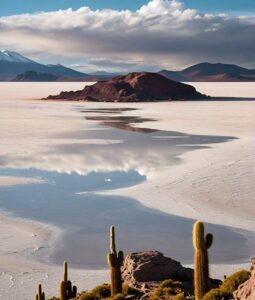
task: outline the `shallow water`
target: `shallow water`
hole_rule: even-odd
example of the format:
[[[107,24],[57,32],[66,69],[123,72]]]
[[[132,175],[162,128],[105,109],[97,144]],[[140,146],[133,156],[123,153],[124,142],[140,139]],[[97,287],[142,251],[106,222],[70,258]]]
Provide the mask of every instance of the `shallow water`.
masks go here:
[[[37,259],[47,259],[55,263],[60,263],[65,259],[77,267],[101,268],[105,266],[105,254],[108,248],[108,231],[111,223],[117,227],[119,247],[126,252],[156,249],[183,262],[191,263],[193,258],[193,249],[191,245],[191,231],[194,220],[174,216],[155,210],[146,208],[134,199],[123,197],[104,195],[104,191],[131,186],[141,183],[156,170],[181,163],[180,155],[199,149],[209,148],[211,144],[229,142],[236,138],[227,136],[207,136],[186,134],[182,132],[160,131],[140,126],[143,122],[156,120],[139,118],[139,112],[134,117],[134,109],[127,106],[119,108],[101,108],[95,107],[87,109],[73,103],[72,108],[77,114],[61,118],[65,123],[65,118],[81,118],[84,123],[84,127],[51,134],[49,129],[49,138],[59,142],[47,146],[30,157],[15,153],[8,153],[0,156],[0,176],[16,176],[42,179],[42,183],[0,187],[0,209],[17,216],[56,225],[64,231],[62,238],[55,243],[54,252],[43,249],[36,253]],[[208,224],[208,229],[218,236],[212,251],[212,255],[215,262],[233,263],[243,261],[249,257],[245,236],[230,228]],[[47,103],[27,102],[21,109],[39,109]],[[231,250],[237,243],[239,249]],[[33,120],[36,127],[36,111]],[[56,87],[52,85],[49,95]],[[132,116],[127,114],[132,110]],[[135,127],[139,122],[140,128]]]

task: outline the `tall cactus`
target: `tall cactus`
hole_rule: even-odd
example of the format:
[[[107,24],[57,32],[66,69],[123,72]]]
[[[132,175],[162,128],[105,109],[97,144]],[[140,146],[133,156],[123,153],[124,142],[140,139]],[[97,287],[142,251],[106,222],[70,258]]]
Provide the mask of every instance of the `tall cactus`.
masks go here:
[[[68,300],[76,297],[77,293],[77,288],[76,286],[72,286],[72,282],[69,280],[68,279],[68,263],[66,262],[64,262],[64,268],[63,281],[61,281],[59,286],[60,292],[60,300]]]
[[[209,287],[209,265],[208,250],[211,246],[213,242],[213,235],[209,233],[205,235],[205,231],[203,222],[197,221],[193,227],[193,245],[195,250],[194,261],[194,282],[195,300],[201,300],[206,292],[208,291]]]
[[[110,252],[107,256],[108,262],[110,268],[111,284],[111,296],[114,296],[120,293],[122,293],[122,284],[121,271],[121,267],[123,264],[124,259],[124,255],[123,251],[119,251],[118,254],[116,250],[115,239],[115,230],[114,226],[111,226],[110,231]]]
[[[45,300],[45,294],[46,293],[42,292],[42,287],[40,283],[38,286],[38,288],[35,299],[38,300]]]

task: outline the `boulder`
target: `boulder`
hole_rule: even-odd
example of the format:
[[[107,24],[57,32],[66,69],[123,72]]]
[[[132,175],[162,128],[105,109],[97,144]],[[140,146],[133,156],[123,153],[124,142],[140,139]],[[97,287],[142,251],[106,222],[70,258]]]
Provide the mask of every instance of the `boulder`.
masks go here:
[[[125,259],[124,264],[122,271],[123,281],[128,284],[133,285],[140,283],[155,281],[162,281],[171,278],[179,279],[185,281],[189,281],[193,280],[193,269],[183,267],[179,262],[170,258],[166,257],[161,253],[157,251],[148,251],[142,252],[128,254]]]
[[[189,290],[193,290],[193,269],[182,266],[181,263],[168,257],[166,257],[161,253],[157,251],[148,251],[144,252],[131,253],[126,256],[122,270],[122,275],[124,283],[130,286],[137,288],[143,292],[148,292],[154,289],[163,281],[167,279],[170,279],[182,282]],[[221,282],[222,281],[211,279],[211,288],[218,287]]]

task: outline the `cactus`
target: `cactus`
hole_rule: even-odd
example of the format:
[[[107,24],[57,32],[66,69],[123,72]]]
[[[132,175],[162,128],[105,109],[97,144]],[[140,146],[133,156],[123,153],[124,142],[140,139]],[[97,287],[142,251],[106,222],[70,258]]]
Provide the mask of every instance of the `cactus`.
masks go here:
[[[68,266],[67,262],[64,262],[64,270],[63,281],[61,281],[59,286],[60,292],[60,300],[68,300],[76,297],[77,293],[77,288],[76,286],[72,286],[72,282],[69,280],[68,279]]]
[[[45,294],[46,293],[42,292],[42,287],[40,283],[38,286],[38,288],[35,299],[38,300],[45,300]]]
[[[107,256],[108,262],[110,268],[111,282],[111,296],[114,296],[118,294],[122,294],[122,284],[121,271],[121,267],[123,264],[124,259],[124,255],[123,251],[119,251],[118,254],[116,250],[115,239],[115,230],[114,226],[111,226],[110,231],[110,252]]]
[[[201,300],[206,292],[208,291],[209,287],[209,267],[208,250],[211,246],[213,242],[213,235],[209,233],[209,234],[205,235],[204,225],[201,221],[196,221],[193,227],[193,245],[195,250],[194,265],[194,284],[195,300]]]

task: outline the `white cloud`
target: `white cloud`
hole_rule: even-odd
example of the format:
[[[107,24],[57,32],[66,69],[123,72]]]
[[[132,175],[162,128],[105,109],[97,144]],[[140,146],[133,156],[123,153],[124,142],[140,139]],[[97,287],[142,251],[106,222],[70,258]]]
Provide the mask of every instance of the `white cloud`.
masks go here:
[[[74,63],[80,63],[87,60],[95,60],[103,58],[109,60],[124,61],[123,68],[128,61],[131,65],[138,61],[144,66],[157,65],[167,67],[176,67],[201,61],[216,61],[233,62],[248,65],[255,66],[255,39],[251,38],[255,36],[255,16],[232,16],[224,14],[205,14],[193,9],[186,8],[176,0],[153,0],[135,12],[127,10],[92,10],[88,7],[83,7],[77,10],[68,9],[59,11],[17,15],[0,18],[0,45],[10,47],[16,50],[21,50],[27,53],[39,53],[43,56],[48,55],[58,55]]]

